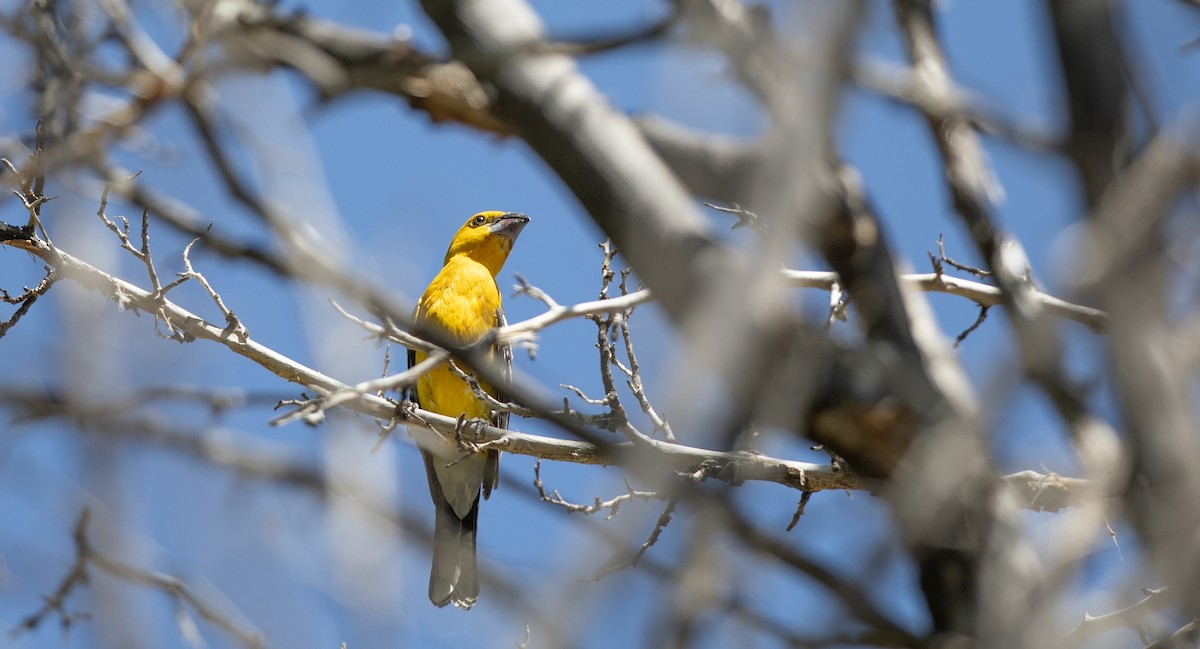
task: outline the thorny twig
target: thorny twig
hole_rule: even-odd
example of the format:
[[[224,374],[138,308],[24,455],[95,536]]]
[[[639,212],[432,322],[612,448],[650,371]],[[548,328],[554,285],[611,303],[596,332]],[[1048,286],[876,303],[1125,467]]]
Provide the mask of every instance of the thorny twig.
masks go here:
[[[673,488],[665,506],[655,523],[654,527],[646,540],[639,548],[636,553],[627,560],[603,568],[586,581],[597,581],[610,574],[636,566],[641,559],[652,546],[656,544],[662,533],[672,520],[673,515],[678,504],[688,490],[702,482],[706,479],[720,472],[720,467],[712,463],[703,463],[690,472],[679,472],[675,474],[679,480],[679,484]]]
[[[371,338],[381,341],[386,340],[398,343],[408,348],[431,354],[439,350],[437,346],[420,339],[399,328],[389,318],[382,318],[382,324],[367,321],[348,312],[334,300],[330,299],[329,303],[339,314],[367,331]]]
[[[629,269],[622,271],[619,287],[621,291],[621,307],[615,308],[609,303],[608,289],[615,276],[611,268],[611,261],[616,252],[607,241],[601,247],[605,254],[602,270],[603,283],[599,300],[593,304],[600,306],[583,315],[607,331],[599,345],[605,363],[614,365],[628,377],[627,384],[643,411],[650,419],[656,432],[662,432],[667,441],[675,441],[669,425],[655,410],[646,395],[639,366],[627,322],[645,291],[629,292],[627,284]],[[615,389],[615,380],[605,384],[607,388],[605,398],[590,399],[580,388],[565,384],[560,386],[576,393],[585,403],[609,407],[610,413],[592,417],[609,430],[615,430],[629,421]],[[518,274],[515,295],[524,294],[540,301],[548,307],[547,315],[570,317],[566,314],[579,311],[584,305],[565,308],[545,292]],[[613,345],[613,327],[620,331],[629,363],[628,367],[619,360]],[[530,348],[532,357],[537,346],[530,338],[522,338],[520,343]],[[497,338],[505,338],[514,327],[502,327]]]
[[[34,149],[29,155],[26,166],[26,173],[22,173],[12,162],[5,158],[0,158],[0,162],[17,178],[18,188],[10,190],[19,198],[29,214],[29,219],[25,227],[31,232],[36,228],[46,242],[50,243],[49,236],[41,221],[41,206],[57,197],[46,197],[44,192],[46,180],[46,166],[43,159],[44,155],[45,131],[44,124],[40,119],[35,127],[36,139]]]
[[[616,430],[620,431],[633,441],[637,441],[643,436],[631,423],[617,392],[611,366],[615,360],[615,353],[613,349],[614,321],[620,315],[612,313],[605,313],[586,316],[597,325],[597,339],[596,346],[599,352],[601,382],[605,391],[604,402],[612,415]],[[601,270],[601,286],[598,299],[605,300],[608,296],[608,290],[615,276],[610,264],[616,252],[611,241],[607,240],[600,245],[603,255]]]
[[[728,207],[706,202],[706,206],[723,213],[731,214],[736,217],[736,221],[732,224],[731,229],[737,229],[743,227],[749,227],[760,234],[765,234],[767,230],[767,226],[756,213],[746,210],[735,202]]]
[[[105,183],[101,196],[99,209],[96,214],[103,224],[118,237],[121,247],[137,259],[145,266],[152,288],[152,292],[159,304],[153,312],[155,319],[155,333],[161,337],[186,343],[186,337],[172,324],[167,316],[167,311],[161,303],[170,291],[193,277],[184,274],[164,287],[161,283],[152,256],[149,240],[149,210],[143,206],[140,233],[140,247],[135,247],[131,242],[129,220],[122,216],[116,217],[120,224],[107,216],[109,194],[114,183]],[[141,170],[127,177],[124,182],[131,182],[141,175]],[[189,266],[188,253],[189,246],[184,252],[184,263]],[[160,323],[167,329],[165,334],[158,329]]]
[[[602,500],[597,496],[591,505],[578,504],[565,500],[557,490],[552,490],[552,496],[546,492],[540,473],[541,459],[535,461],[533,483],[542,501],[562,508],[569,512],[589,515],[604,511],[609,512],[605,519],[610,520],[618,515],[621,504],[628,501],[639,500],[647,502],[653,499],[662,499],[664,496],[658,492],[637,490],[626,480],[626,493],[614,497],[607,500]]]
[[[184,249],[182,257],[186,271],[176,274],[181,280],[194,279],[200,283],[221,312],[227,325],[222,334],[228,336],[233,336],[243,341],[249,339],[249,332],[240,321],[234,312],[227,307],[220,296],[203,275],[195,270],[190,259],[191,248],[201,239],[197,238],[192,240]]]
[[[944,249],[944,236],[940,233],[937,240],[938,256],[935,258],[932,253],[928,253],[936,272],[941,275],[944,263],[961,271],[966,272],[980,278],[984,278],[991,277],[993,273],[990,271],[961,263],[947,256]]]
[[[0,288],[0,300],[6,303],[19,305],[12,315],[7,321],[0,323],[0,338],[4,337],[9,330],[28,313],[30,309],[40,296],[44,295],[58,279],[58,275],[51,266],[44,267],[46,274],[34,288],[23,287],[23,292],[15,297],[10,295],[6,290]]]
[[[325,420],[325,410],[321,407],[322,397],[310,397],[306,392],[301,392],[298,399],[281,399],[272,408],[276,411],[286,408],[294,409],[269,420],[269,425],[278,426],[300,419],[308,426],[317,426]]]
[[[624,343],[626,355],[629,361],[629,368],[617,364],[628,377],[627,385],[637,400],[642,410],[651,421],[654,427],[654,432],[661,432],[667,441],[675,442],[675,436],[669,424],[653,407],[646,394],[637,357],[635,353],[631,335],[628,324],[635,307],[631,305],[623,314],[618,324]],[[621,281],[619,287],[623,296],[629,295],[627,282],[630,270],[626,269],[621,272]]]
[[[154,292],[164,293],[153,262],[149,246],[149,235],[148,210],[143,208],[142,213],[140,242],[140,248],[132,245],[130,234],[130,223],[124,216],[114,217],[120,221],[120,225],[107,216],[107,210],[111,183],[105,185],[102,191],[99,208],[96,214],[103,224],[118,237],[121,247],[145,265]],[[141,172],[139,171],[131,176],[128,180],[133,181]]]
[[[607,406],[609,403],[608,395],[604,398],[597,399],[589,397],[584,391],[576,386],[568,384],[560,384],[560,387],[572,391],[583,401],[591,405],[603,406]]]
[[[899,277],[902,282],[917,290],[950,294],[966,298],[981,306],[985,305],[992,306],[1003,304],[1003,296],[999,287],[934,272],[906,274]],[[1101,310],[1069,302],[1031,288],[1030,298],[1039,303],[1049,314],[1083,324],[1094,333],[1106,333],[1108,326],[1109,315]],[[835,273],[828,271],[806,271],[787,269],[782,271],[784,282],[791,287],[830,290],[840,280]]]
[[[631,567],[635,567],[648,550],[656,543],[664,530],[671,521],[675,510],[682,495],[677,494],[670,498],[657,520],[653,529],[647,539],[639,548],[635,554],[627,560],[606,567],[600,570],[590,578],[583,581],[597,581],[610,574],[624,570]]]
[[[478,399],[484,402],[493,410],[497,412],[510,412],[526,418],[538,418],[542,415],[534,410],[512,402],[501,402],[485,390],[477,377],[471,372],[467,372],[460,368],[455,361],[448,361],[447,365],[459,378],[466,382]]]
[[[630,304],[620,310],[607,310],[584,316],[597,325],[597,348],[599,352],[601,381],[605,391],[605,398],[598,400],[588,399],[581,390],[572,386],[563,386],[574,391],[590,403],[607,406],[609,410],[607,420],[610,430],[617,430],[633,442],[644,444],[650,439],[633,425],[618,393],[612,370],[613,365],[628,378],[627,385],[654,426],[655,433],[661,431],[669,441],[674,441],[674,436],[668,424],[651,405],[646,395],[630,333],[627,326],[627,320],[636,304]],[[607,240],[599,246],[603,252],[599,301],[603,302],[609,299],[608,292],[616,275],[612,268],[612,261],[617,252],[611,241]],[[617,332],[621,334],[630,364],[626,367],[617,356],[615,345]],[[619,286],[622,293],[621,299],[641,292],[629,293],[627,285],[629,271],[623,271]]]
[[[419,378],[447,360],[448,354],[443,351],[437,351],[407,370],[394,375],[368,380],[333,392],[325,396],[311,399],[280,401],[276,406],[277,410],[282,407],[295,407],[293,410],[271,420],[272,425],[281,426],[300,419],[313,426],[323,420],[325,411],[368,394],[374,394],[381,397],[388,391],[401,390],[415,383]]]
[[[804,490],[801,494],[796,510],[791,520],[785,529],[788,532],[792,531],[796,526],[805,512],[806,507],[814,492],[809,490]]]
[[[981,326],[986,319],[990,306],[988,305],[981,305],[979,308],[979,314],[973,323],[959,334],[954,340],[953,347],[957,348],[967,337]]]
[[[920,83],[921,74],[917,74],[926,66],[913,66],[911,71],[905,67],[904,83],[894,95],[922,107],[922,111],[931,115],[952,116],[960,114],[971,120],[973,126],[978,123],[966,110],[971,107],[966,96],[955,87],[946,84],[947,88],[954,92],[923,92],[924,84]],[[122,28],[127,26],[119,21],[125,4],[120,0],[102,3],[111,16],[116,29],[115,34],[122,39],[132,55],[131,59],[137,60],[141,66],[160,76],[164,76],[160,68],[155,65],[155,51],[144,49],[136,38],[138,34]],[[628,368],[621,364],[615,353],[611,353],[611,362],[615,364],[623,371],[629,370],[637,372],[636,363],[632,358],[632,346],[629,350],[630,361]],[[624,336],[628,334],[626,323],[628,314],[623,312],[622,316],[611,316]],[[962,335],[965,336],[982,322],[987,310],[987,305],[981,303],[981,314],[975,324]],[[35,219],[37,210],[40,209],[41,202],[24,201],[34,214],[30,217]],[[940,284],[943,280],[940,265],[937,269],[937,279]],[[112,121],[113,127],[107,127],[115,130],[122,122]],[[800,510],[808,492],[803,492]],[[649,293],[643,293],[643,299],[649,299]],[[735,229],[742,222],[739,214],[739,224],[734,224]],[[840,301],[844,308],[845,302]],[[952,263],[947,258],[946,263]],[[855,77],[862,77],[860,73]],[[832,302],[837,305],[838,300]],[[551,308],[548,313],[556,309]],[[145,211],[142,216],[145,220]],[[910,75],[913,79],[907,79]],[[40,227],[40,221],[36,224]],[[941,248],[939,240],[939,252]]]
[[[12,162],[5,158],[0,158],[0,162],[16,177],[18,186],[10,191],[19,198],[29,214],[29,219],[26,225],[15,229],[23,236],[32,236],[35,231],[39,232],[49,247],[53,249],[50,238],[40,219],[42,205],[54,198],[45,196],[44,191],[46,179],[45,168],[42,159],[44,139],[43,123],[39,121],[36,128],[36,141],[34,150],[28,157],[27,169],[30,173],[23,174]],[[0,289],[0,299],[9,304],[20,304],[11,317],[0,325],[0,337],[4,336],[13,326],[25,316],[39,297],[45,294],[58,279],[58,273],[49,265],[45,268],[46,274],[34,288],[23,287],[23,292],[14,298],[6,290]]]

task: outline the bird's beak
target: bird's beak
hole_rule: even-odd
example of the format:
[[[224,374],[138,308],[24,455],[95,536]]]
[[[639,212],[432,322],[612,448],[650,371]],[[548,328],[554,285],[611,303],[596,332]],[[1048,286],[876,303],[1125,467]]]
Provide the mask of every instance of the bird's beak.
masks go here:
[[[531,220],[529,216],[519,213],[506,213],[497,219],[490,227],[491,233],[504,235],[513,240],[515,240],[526,224]]]

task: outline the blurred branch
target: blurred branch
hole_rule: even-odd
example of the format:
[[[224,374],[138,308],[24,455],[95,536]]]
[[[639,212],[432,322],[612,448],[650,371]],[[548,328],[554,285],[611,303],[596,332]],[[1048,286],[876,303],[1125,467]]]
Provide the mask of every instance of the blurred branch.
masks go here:
[[[594,34],[587,37],[564,39],[539,44],[530,49],[532,53],[551,53],[572,56],[589,56],[648,42],[660,39],[678,22],[677,13],[670,13],[661,19],[646,25],[609,34]]]
[[[1003,476],[1004,482],[1014,490],[1024,507],[1036,511],[1056,512],[1066,509],[1084,505],[1087,498],[1091,496],[1089,480],[1065,477],[1054,474],[1042,474],[1027,470]]]
[[[80,431],[105,435],[118,440],[151,444],[231,472],[242,478],[264,481],[304,491],[317,498],[345,497],[356,503],[371,515],[428,546],[433,542],[428,519],[422,514],[397,509],[350,483],[336,480],[320,467],[301,460],[288,453],[256,448],[233,440],[228,436],[202,430],[189,430],[170,420],[152,413],[143,415],[135,409],[145,406],[147,400],[166,398],[211,402],[211,407],[219,411],[231,407],[274,400],[272,395],[233,395],[200,391],[189,388],[140,391],[125,398],[115,398],[103,404],[89,405],[64,401],[58,395],[60,391],[45,393],[7,389],[0,384],[0,401],[18,412],[17,422],[59,416],[72,421]],[[553,627],[555,622],[541,615],[518,586],[483,564],[482,579],[501,596],[496,600],[512,607],[516,613],[530,616],[545,627]],[[66,593],[47,599],[47,604],[67,621],[70,616],[61,605]]]
[[[1174,323],[1175,297],[1172,287],[1177,282],[1167,243],[1174,234],[1169,218],[1183,193],[1196,186],[1198,165],[1193,146],[1194,135],[1185,132],[1185,146],[1170,129],[1159,134],[1133,163],[1116,177],[1092,214],[1086,232],[1088,266],[1083,285],[1107,307],[1111,317],[1111,339],[1108,347],[1114,391],[1127,441],[1132,475],[1121,482],[1129,516],[1152,563],[1180,598],[1184,610],[1193,611],[1200,602],[1200,555],[1194,542],[1200,529],[1200,512],[1184,494],[1200,492],[1200,443],[1196,440],[1197,418],[1192,388],[1195,373],[1179,352]]]
[[[765,153],[759,143],[733,136],[712,134],[691,129],[656,115],[648,115],[636,119],[634,123],[650,146],[693,195],[709,200],[733,204],[754,204],[756,180],[765,161]]]
[[[924,113],[945,119],[962,118],[981,131],[1036,151],[1045,152],[1057,151],[1063,144],[1054,134],[1032,126],[1006,120],[968,91],[951,84],[947,93],[931,92],[930,86],[922,79],[918,69],[867,57],[860,57],[854,66],[853,79],[858,85],[902,104],[911,106]]]
[[[94,567],[114,577],[161,591],[170,598],[177,609],[180,632],[188,639],[195,634],[194,624],[183,607],[191,608],[204,620],[222,630],[244,647],[260,649],[266,646],[263,634],[257,629],[244,630],[198,596],[183,579],[159,572],[140,569],[107,556],[92,545],[87,536],[87,525],[91,511],[86,508],[81,512],[74,529],[74,536],[76,556],[73,565],[56,590],[39,610],[22,620],[14,630],[14,634],[35,630],[52,612],[61,616],[64,628],[68,628],[75,616],[65,611],[64,601],[75,589],[89,582],[88,567]]]
[[[1149,248],[1153,250],[1174,204],[1184,191],[1200,182],[1200,159],[1191,143],[1200,137],[1200,124],[1185,123],[1165,130],[1145,147],[1141,154],[1112,181],[1112,186],[1090,215],[1084,241],[1088,247],[1074,277],[1073,288],[1083,294],[1092,296],[1102,292],[1141,258]],[[1141,218],[1127,218],[1128,214],[1137,214]]]
[[[43,418],[61,416],[70,418],[77,422],[85,422],[90,419],[99,420],[152,403],[169,401],[201,405],[212,415],[217,416],[237,408],[252,406],[269,406],[284,397],[280,394],[268,393],[250,393],[237,389],[221,389],[213,390],[183,385],[159,385],[133,391],[126,396],[109,395],[102,403],[92,404],[85,408],[69,399],[70,391],[38,389],[20,389],[0,384],[0,402],[15,413],[14,424]]]
[[[511,129],[491,113],[492,97],[465,65],[457,61],[444,61],[419,51],[405,40],[313,18],[300,14],[281,16],[266,6],[246,2],[235,24],[245,37],[236,41],[262,61],[295,69],[312,81],[327,96],[335,96],[356,89],[370,89],[402,97],[415,109],[425,111],[433,122],[458,122],[486,132],[508,135]]]
[[[1145,598],[1125,608],[1095,617],[1085,614],[1079,625],[1063,636],[1062,641],[1069,647],[1078,647],[1097,635],[1118,628],[1128,628],[1137,630],[1143,636],[1144,621],[1147,616],[1167,605],[1170,601],[1166,588],[1151,590],[1147,588]]]
[[[1196,646],[1200,638],[1200,620],[1195,619],[1184,625],[1169,636],[1159,640],[1146,646],[1145,649],[1190,649]]]
[[[1111,451],[1116,445],[1115,437],[1105,435],[1103,427],[1093,426],[1084,397],[1062,366],[1062,344],[1060,332],[1045,318],[1046,306],[1034,289],[1027,258],[1019,242],[997,228],[991,204],[1001,191],[986,159],[982,143],[967,120],[925,111],[925,120],[940,153],[954,207],[978,251],[994,277],[1012,322],[1024,371],[1040,386],[1068,424],[1077,444],[1085,448],[1085,462],[1109,476],[1108,464],[1112,462]],[[949,96],[953,91],[946,54],[938,41],[932,8],[929,0],[895,0],[896,16],[913,66],[925,72],[920,79],[930,96]],[[1081,439],[1088,433],[1095,439]]]
[[[1037,296],[1025,254],[1019,242],[997,228],[991,204],[1001,190],[987,162],[981,142],[968,121],[962,118],[948,118],[932,113],[925,113],[926,122],[940,153],[954,207],[981,256],[986,262],[1000,290],[1000,296],[1012,322],[1023,369],[1047,395],[1068,427],[1085,464],[1098,476],[1115,477],[1112,468],[1119,444],[1114,433],[1090,412],[1081,387],[1071,380],[1062,363],[1063,350],[1060,331],[1047,318],[1047,304]],[[921,78],[933,95],[948,95],[951,87],[949,68],[944,51],[937,38],[931,3],[926,0],[895,0],[896,14],[912,64],[926,72]]]
[[[1085,201],[1089,208],[1094,207],[1119,171],[1127,162],[1133,147],[1129,102],[1131,98],[1124,71],[1129,69],[1114,28],[1114,10],[1116,3],[1111,0],[1053,0],[1045,4],[1051,19],[1059,62],[1065,84],[1070,120],[1065,150],[1079,174]]]
[[[865,634],[862,639],[868,644],[891,647],[920,647],[924,644],[883,612],[873,603],[870,595],[855,584],[837,576],[818,563],[802,555],[793,548],[760,529],[732,507],[726,507],[728,525],[748,547],[773,557],[781,563],[805,574],[835,595],[844,605],[846,609],[873,627],[872,632]]]

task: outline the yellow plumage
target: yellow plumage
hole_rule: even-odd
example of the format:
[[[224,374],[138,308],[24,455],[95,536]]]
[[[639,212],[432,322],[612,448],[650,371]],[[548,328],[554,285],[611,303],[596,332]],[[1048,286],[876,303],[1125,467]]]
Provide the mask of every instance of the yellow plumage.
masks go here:
[[[495,211],[476,214],[462,226],[451,241],[443,266],[419,300],[413,318],[419,323],[437,328],[458,344],[469,344],[502,322],[501,295],[494,279],[504,263],[518,234],[529,220],[525,215]],[[462,459],[423,451],[430,489],[437,513],[429,594],[431,600],[437,607],[452,603],[461,608],[470,608],[477,599],[479,588],[475,554],[475,534],[480,494],[486,499],[498,479],[498,452],[488,451]],[[494,425],[507,427],[507,414],[493,416],[490,407],[476,396],[470,385],[444,364],[424,375],[415,386],[416,401],[424,409],[454,418],[491,419]],[[425,353],[409,351],[409,367],[425,359]],[[498,392],[486,383],[481,386],[494,397]]]
[[[483,265],[465,256],[456,256],[447,261],[443,269],[433,280],[418,303],[414,316],[416,321],[435,324],[457,343],[466,344],[477,339],[498,323],[498,313],[501,307],[501,298],[493,277]],[[469,386],[446,365],[441,365],[420,379],[417,389],[418,397],[424,409],[455,417],[463,413],[469,418],[486,418],[491,410],[478,400]],[[416,351],[416,363],[424,360],[426,354]]]

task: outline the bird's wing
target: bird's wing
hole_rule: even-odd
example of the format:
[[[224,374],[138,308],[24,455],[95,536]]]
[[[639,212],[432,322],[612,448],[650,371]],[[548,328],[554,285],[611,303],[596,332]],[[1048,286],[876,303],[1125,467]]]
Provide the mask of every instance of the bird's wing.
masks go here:
[[[499,344],[495,350],[501,365],[504,384],[495,387],[495,398],[502,403],[508,403],[507,387],[512,381],[513,352],[510,344]],[[493,421],[493,425],[500,428],[508,428],[510,413],[506,412],[496,412]],[[502,308],[496,308],[496,327],[504,327],[508,324]]]
[[[404,391],[404,398],[420,406],[418,392],[416,388],[417,383],[414,380]],[[415,350],[411,348],[407,350],[407,367],[411,369],[417,363]]]
[[[499,358],[502,368],[503,385],[493,386],[494,398],[503,403],[508,403],[506,386],[511,383],[512,373],[513,354],[511,345],[502,344],[497,346],[496,352]],[[499,452],[489,450],[486,454],[486,460],[482,493],[485,499],[489,498],[492,490],[498,485],[499,477]],[[495,427],[507,429],[509,424],[510,412],[495,412],[492,423]],[[502,308],[498,307],[496,311],[495,327],[503,327],[508,324]]]

